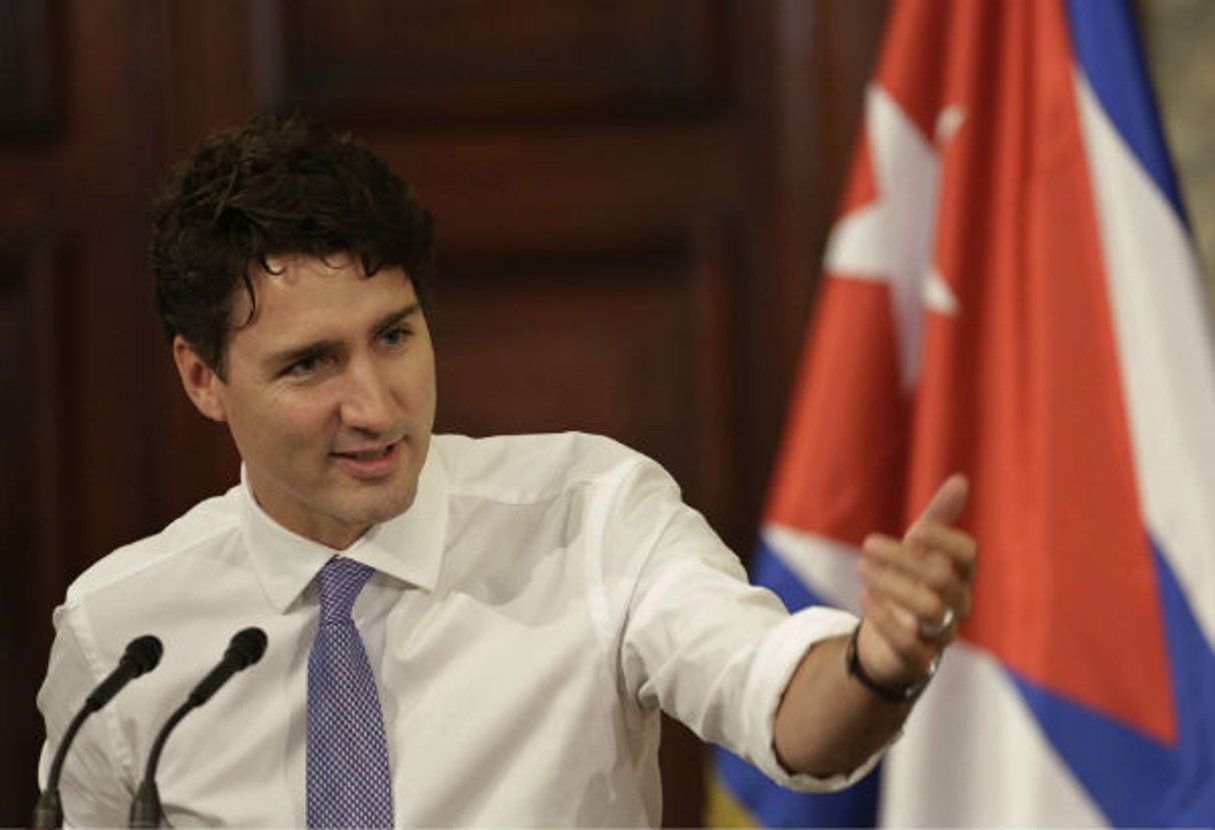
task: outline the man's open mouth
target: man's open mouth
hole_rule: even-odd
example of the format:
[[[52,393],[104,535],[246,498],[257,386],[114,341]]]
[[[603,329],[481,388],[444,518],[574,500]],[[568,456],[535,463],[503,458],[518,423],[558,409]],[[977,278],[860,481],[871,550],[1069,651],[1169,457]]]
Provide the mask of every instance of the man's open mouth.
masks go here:
[[[333,455],[343,458],[347,458],[359,461],[371,461],[385,457],[395,448],[396,442],[377,449],[354,452],[334,452]]]

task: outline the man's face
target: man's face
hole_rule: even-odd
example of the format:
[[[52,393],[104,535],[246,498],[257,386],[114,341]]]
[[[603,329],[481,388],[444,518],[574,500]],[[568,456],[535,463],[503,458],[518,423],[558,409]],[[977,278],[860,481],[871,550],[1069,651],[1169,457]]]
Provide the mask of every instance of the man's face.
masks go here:
[[[386,269],[367,279],[356,257],[337,256],[326,262],[302,255],[270,260],[273,273],[259,272],[254,278],[257,311],[251,324],[235,327],[225,351],[226,380],[219,379],[179,337],[173,348],[187,392],[205,415],[227,423],[244,462],[252,492],[265,512],[290,530],[339,550],[349,546],[372,525],[402,514],[412,504],[430,440],[436,404],[434,356],[428,328],[412,284],[401,269]],[[241,290],[232,315],[237,322],[248,319],[249,299]]]

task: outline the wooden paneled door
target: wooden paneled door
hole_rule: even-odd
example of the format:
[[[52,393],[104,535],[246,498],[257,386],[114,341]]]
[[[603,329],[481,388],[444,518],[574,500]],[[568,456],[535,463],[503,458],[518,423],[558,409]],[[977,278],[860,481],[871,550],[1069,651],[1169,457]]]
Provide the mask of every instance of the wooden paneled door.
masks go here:
[[[679,478],[687,497],[744,556],[750,546],[813,293],[819,256],[850,152],[866,75],[876,51],[886,0],[305,0],[178,2],[146,0],[5,0],[0,10],[0,374],[7,394],[0,437],[0,539],[12,577],[4,582],[6,659],[0,682],[0,823],[22,824],[34,797],[33,769],[42,728],[32,705],[51,639],[50,614],[71,578],[114,546],[156,530],[202,496],[230,486],[237,464],[225,432],[195,415],[181,394],[154,317],[143,253],[145,202],[162,169],[210,130],[263,110],[312,113],[368,142],[408,179],[437,217],[439,271],[432,313],[439,365],[439,430],[474,434],[573,429],[603,432],[653,455]],[[668,825],[698,825],[702,782],[701,749],[682,728],[671,726],[663,745]]]

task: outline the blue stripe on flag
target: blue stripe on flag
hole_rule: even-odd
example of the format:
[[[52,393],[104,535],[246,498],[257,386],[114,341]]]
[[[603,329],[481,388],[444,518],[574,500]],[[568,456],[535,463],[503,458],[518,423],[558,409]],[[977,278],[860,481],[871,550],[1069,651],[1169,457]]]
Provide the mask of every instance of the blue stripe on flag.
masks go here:
[[[1167,747],[1107,717],[1093,712],[1018,678],[1017,685],[1053,744],[1110,822],[1118,826],[1213,826],[1215,817],[1215,652],[1205,639],[1173,573],[1157,548],[1153,546],[1163,609],[1177,716],[1178,744]]]
[[[1066,0],[1075,56],[1102,106],[1118,131],[1184,223],[1186,218],[1178,182],[1174,173],[1156,109],[1154,97],[1131,9],[1125,0]]]
[[[754,818],[768,827],[876,827],[880,766],[852,787],[837,793],[815,794],[794,792],[778,786],[749,764],[726,750],[714,748],[717,773],[738,802],[744,805]],[[811,605],[825,604],[790,570],[762,539],[751,561],[751,582],[771,588],[791,612]]]
[[[721,747],[714,747],[714,756],[717,772],[736,799],[765,827],[811,827],[830,828],[853,827],[876,827],[877,800],[880,774],[872,772],[852,787],[841,792],[820,794],[802,793],[781,788],[749,764]]]
[[[772,549],[762,537],[757,544],[749,566],[751,583],[767,587],[776,593],[791,613],[813,605],[827,605],[831,604],[816,594],[796,575],[787,567],[783,561]]]

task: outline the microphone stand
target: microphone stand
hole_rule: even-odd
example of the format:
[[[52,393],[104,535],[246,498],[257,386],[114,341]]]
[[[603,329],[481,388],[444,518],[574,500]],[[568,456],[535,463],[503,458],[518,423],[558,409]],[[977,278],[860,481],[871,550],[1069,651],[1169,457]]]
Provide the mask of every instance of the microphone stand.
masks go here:
[[[191,697],[170,716],[158,736],[150,752],[145,769],[145,774],[130,807],[129,828],[156,828],[160,826],[161,806],[158,789],[155,780],[155,774],[161,752],[169,734],[186,715],[198,705]]]
[[[34,809],[31,823],[33,828],[42,828],[49,830],[62,827],[63,821],[62,805],[57,785],[53,783],[41,793]],[[84,721],[96,710],[92,705],[92,701],[88,701],[84,707],[74,717],[64,735],[53,761],[47,780],[51,782],[58,782],[66,754],[66,748],[71,744]]]

